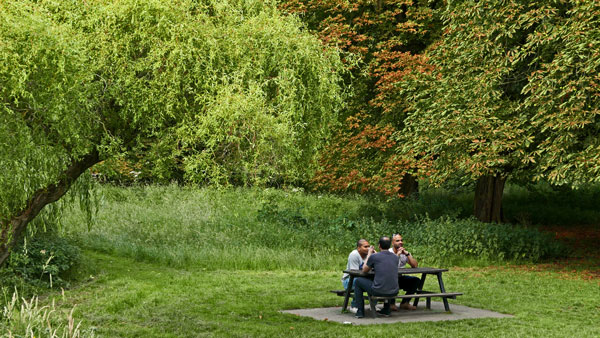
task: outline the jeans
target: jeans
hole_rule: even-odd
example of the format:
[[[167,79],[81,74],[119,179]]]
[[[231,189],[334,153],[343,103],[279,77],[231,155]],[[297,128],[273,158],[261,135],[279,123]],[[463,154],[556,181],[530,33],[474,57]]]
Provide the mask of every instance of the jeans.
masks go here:
[[[357,277],[359,278],[355,278],[354,288],[355,292],[354,291],[358,310],[359,313],[364,314],[364,301],[363,292],[367,292],[369,295],[386,297],[391,296],[395,296],[397,294],[381,294],[376,292],[372,289],[373,281],[372,279],[361,277]],[[390,302],[384,302],[383,312],[389,311],[390,306]]]
[[[412,294],[416,293],[418,287],[420,282],[420,278],[412,276],[410,276],[400,275],[398,279],[399,288],[407,292],[405,293],[408,294]],[[406,303],[410,302],[411,298],[404,298],[401,303],[403,304]],[[395,299],[391,301],[391,304],[395,304]]]
[[[343,287],[346,291],[348,289],[349,279],[351,278],[347,278],[342,281]],[[357,307],[356,305],[356,301],[355,296],[352,296],[351,307]],[[354,279],[353,282],[352,288],[353,290],[356,283],[356,279]]]

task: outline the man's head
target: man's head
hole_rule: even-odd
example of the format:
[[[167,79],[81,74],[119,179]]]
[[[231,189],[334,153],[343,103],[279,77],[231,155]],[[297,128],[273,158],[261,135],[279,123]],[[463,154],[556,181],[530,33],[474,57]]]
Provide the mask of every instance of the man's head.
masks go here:
[[[360,255],[363,256],[367,255],[369,250],[370,245],[368,241],[364,239],[361,239],[357,241],[357,250]]]
[[[387,250],[389,249],[391,245],[391,241],[389,237],[385,236],[384,236],[379,239],[379,246],[381,250]]]
[[[393,234],[392,238],[392,242],[393,246],[396,250],[403,246],[403,239],[401,235],[399,234]]]

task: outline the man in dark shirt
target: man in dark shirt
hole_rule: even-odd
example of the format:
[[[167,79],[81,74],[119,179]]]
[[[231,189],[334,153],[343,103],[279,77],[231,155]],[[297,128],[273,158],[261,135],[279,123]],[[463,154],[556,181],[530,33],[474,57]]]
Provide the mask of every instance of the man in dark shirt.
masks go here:
[[[363,277],[356,278],[355,287],[355,298],[358,309],[355,317],[360,318],[364,317],[364,301],[363,292],[366,291],[369,295],[380,296],[396,296],[399,290],[398,285],[398,267],[399,259],[397,255],[392,252],[388,251],[391,245],[391,241],[389,237],[381,237],[379,241],[380,252],[373,254],[373,250],[370,249],[362,269],[363,273],[368,273],[372,269],[375,275],[373,280]],[[390,316],[390,305],[387,301],[379,314]]]

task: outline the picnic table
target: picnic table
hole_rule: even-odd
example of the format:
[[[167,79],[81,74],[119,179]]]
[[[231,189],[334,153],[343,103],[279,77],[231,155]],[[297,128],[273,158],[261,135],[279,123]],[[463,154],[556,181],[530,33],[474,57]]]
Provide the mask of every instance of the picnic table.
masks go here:
[[[463,294],[454,292],[452,293],[446,292],[441,274],[449,269],[422,267],[418,268],[398,268],[398,275],[411,274],[421,274],[420,282],[417,289],[416,294],[406,295],[398,295],[392,298],[415,298],[414,302],[414,306],[417,306],[420,298],[426,298],[426,306],[429,310],[431,308],[430,299],[433,297],[441,297],[443,300],[445,311],[450,311],[448,300],[448,298],[456,299],[456,296]],[[350,277],[349,278],[348,289],[344,291],[344,303],[342,308],[342,312],[346,311],[352,288],[355,277],[370,277],[374,276],[374,272],[363,273],[362,270],[344,270],[344,273],[348,273]],[[424,291],[423,288],[427,275],[436,275],[439,284],[440,292],[436,292]],[[370,304],[373,300],[386,299],[391,297],[382,297],[370,296],[369,298]]]

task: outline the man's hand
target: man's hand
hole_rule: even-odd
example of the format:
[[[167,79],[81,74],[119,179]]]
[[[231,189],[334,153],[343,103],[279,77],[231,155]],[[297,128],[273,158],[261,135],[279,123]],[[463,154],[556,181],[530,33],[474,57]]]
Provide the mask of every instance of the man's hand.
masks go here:
[[[376,252],[373,246],[370,246],[368,251],[367,256],[365,259],[362,271],[365,273],[369,272],[370,271],[370,267],[367,266],[367,263],[369,259],[372,254],[376,253]]]
[[[398,250],[397,255],[399,256],[401,254],[407,255],[408,253],[408,251],[403,247],[402,247],[398,248]]]

